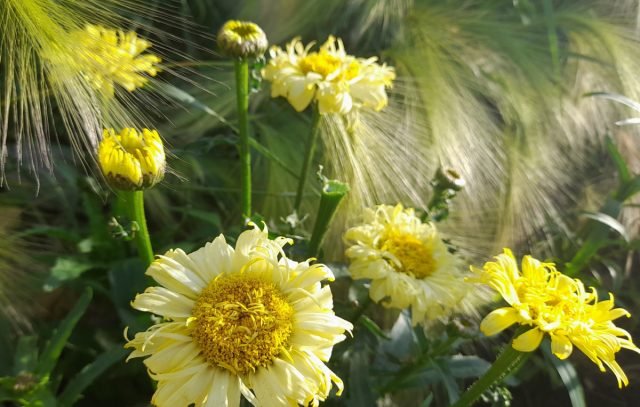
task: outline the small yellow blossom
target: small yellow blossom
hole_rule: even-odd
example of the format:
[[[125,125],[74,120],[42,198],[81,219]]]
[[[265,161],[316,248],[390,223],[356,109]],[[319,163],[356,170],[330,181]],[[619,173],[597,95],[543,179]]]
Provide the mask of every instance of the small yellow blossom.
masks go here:
[[[125,128],[118,134],[112,129],[104,129],[103,138],[98,147],[98,162],[102,172],[109,184],[114,188],[124,190],[136,190],[149,188],[163,179],[166,165],[165,160],[165,154],[162,141],[156,130],[143,129],[140,133],[132,128]]]
[[[340,396],[344,384],[325,364],[330,358],[334,344],[345,339],[344,332],[352,330],[352,325],[334,314],[331,290],[321,281],[334,279],[332,272],[325,265],[291,261],[285,257],[282,247],[291,241],[282,237],[270,240],[266,227],[261,231],[255,224],[253,229],[244,232],[238,237],[235,248],[228,245],[222,235],[194,252],[187,254],[181,250],[171,250],[156,259],[146,272],[162,286],[151,287],[134,299],[133,308],[163,316],[163,321],[136,335],[126,346],[134,349],[129,358],[142,357],[151,377],[159,382],[152,400],[153,404],[162,407],[186,406],[190,405],[239,407],[242,396],[254,406],[316,406],[328,396],[334,383]]]
[[[270,49],[270,60],[262,72],[263,78],[271,82],[271,97],[283,96],[298,111],[303,111],[312,101],[317,101],[320,113],[333,113],[346,114],[357,108],[365,107],[377,110],[383,109],[388,103],[386,88],[390,88],[396,75],[393,68],[376,63],[377,57],[365,59],[359,58],[346,54],[342,41],[331,36],[317,51],[310,52],[313,42],[306,46],[297,38],[291,41],[284,50],[277,46]]]
[[[346,254],[350,261],[349,271],[354,279],[371,279],[370,296],[373,300],[386,306],[403,309],[411,307],[413,325],[440,320],[445,320],[454,313],[474,313],[478,304],[484,300],[483,290],[473,290],[473,285],[463,282],[468,273],[457,257],[453,256],[448,250],[434,225],[422,222],[415,214],[413,209],[405,209],[401,204],[395,206],[383,205],[365,209],[363,223],[348,230],[343,236],[348,247]]]
[[[138,37],[134,31],[126,32],[89,24],[82,30],[78,30],[70,33],[71,41],[77,45],[77,52],[71,55],[68,63],[75,64],[93,87],[104,95],[113,96],[115,83],[130,92],[143,86],[147,81],[147,76],[155,76],[159,70],[158,65],[161,61],[159,57],[150,53],[143,54],[151,45],[148,41]]]
[[[480,328],[485,335],[494,335],[515,324],[532,327],[514,339],[512,345],[514,349],[524,352],[533,351],[539,346],[545,334],[550,336],[552,353],[561,359],[568,358],[575,346],[591,359],[603,372],[606,366],[611,369],[617,378],[619,387],[628,385],[627,376],[615,360],[615,354],[623,348],[640,353],[628,332],[616,326],[612,321],[623,316],[631,316],[626,310],[614,307],[613,295],[609,294],[609,300],[598,301],[598,295],[593,287],[588,292],[580,280],[570,278],[557,271],[554,264],[541,262],[529,256],[523,256],[521,272],[510,249],[504,249],[504,253],[496,256],[495,261],[486,263],[482,269],[471,267],[478,277],[473,279],[488,285],[500,294],[510,306],[493,310],[482,322]]]
[[[262,29],[254,23],[250,22],[234,20],[230,20],[224,24],[217,34],[217,42],[220,49],[228,55],[238,58],[251,58],[262,57],[268,46],[268,41],[266,35]]]

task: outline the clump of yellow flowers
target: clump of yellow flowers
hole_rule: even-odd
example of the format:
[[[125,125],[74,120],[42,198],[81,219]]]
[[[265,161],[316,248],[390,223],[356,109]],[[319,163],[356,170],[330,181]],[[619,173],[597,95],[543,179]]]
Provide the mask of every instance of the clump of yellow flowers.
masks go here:
[[[485,335],[494,335],[515,324],[531,328],[513,339],[512,348],[522,352],[529,352],[537,349],[546,333],[550,336],[552,353],[560,359],[565,359],[571,354],[575,346],[591,359],[603,372],[608,366],[617,378],[619,387],[628,385],[627,376],[615,360],[615,354],[623,348],[640,353],[640,349],[633,343],[631,336],[627,331],[616,326],[613,321],[623,316],[630,316],[629,312],[621,308],[614,308],[614,296],[609,293],[609,299],[600,302],[594,288],[586,289],[580,280],[571,278],[557,271],[554,264],[541,262],[529,256],[523,256],[521,272],[510,249],[505,249],[503,253],[495,257],[495,261],[487,262],[482,269],[471,267],[478,277],[474,280],[487,284],[504,298],[508,306],[494,310],[483,319],[480,328]]]
[[[148,80],[148,76],[154,77],[158,72],[161,60],[157,55],[144,52],[151,46],[150,42],[137,36],[133,31],[125,32],[121,30],[116,30],[97,25],[87,24],[84,29],[75,31],[70,34],[72,42],[77,45],[78,52],[73,55],[73,59],[69,62],[78,65],[79,69],[93,87],[104,95],[113,96],[115,83],[130,92],[143,86]]]
[[[154,130],[144,129],[140,132],[132,128],[124,128],[119,134],[112,129],[104,129],[103,137],[98,148],[98,163],[103,174],[110,186],[116,189],[128,191],[150,188],[163,179],[166,165],[164,148],[158,132]]]
[[[306,46],[297,38],[292,40],[285,49],[275,46],[270,49],[270,61],[262,71],[263,78],[271,82],[271,97],[283,96],[298,111],[303,111],[312,101],[317,101],[320,114],[331,113],[347,114],[355,108],[364,107],[380,110],[384,108],[388,102],[386,91],[391,86],[395,76],[394,68],[378,64],[376,56],[366,59],[355,57],[346,53],[341,39],[330,36],[318,51],[310,51],[314,44],[313,42]]]

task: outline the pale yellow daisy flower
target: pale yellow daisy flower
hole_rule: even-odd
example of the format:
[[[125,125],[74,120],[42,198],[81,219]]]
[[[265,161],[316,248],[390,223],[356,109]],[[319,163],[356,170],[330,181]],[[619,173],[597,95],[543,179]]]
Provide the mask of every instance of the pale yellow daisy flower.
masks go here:
[[[263,79],[271,82],[271,97],[283,96],[298,111],[303,111],[312,101],[317,101],[320,113],[333,113],[346,114],[355,109],[363,107],[380,110],[386,106],[388,102],[386,91],[391,86],[395,76],[394,68],[378,64],[376,57],[365,59],[357,58],[346,53],[342,41],[331,36],[317,51],[310,51],[314,44],[313,42],[306,46],[297,38],[288,43],[284,50],[276,45],[269,50],[270,60],[262,72]]]
[[[454,313],[473,313],[480,302],[484,301],[483,291],[474,289],[473,285],[465,282],[464,278],[469,274],[458,258],[450,253],[433,224],[423,222],[415,215],[414,210],[399,204],[395,206],[383,205],[365,209],[362,224],[351,228],[343,236],[348,247],[345,253],[350,260],[349,272],[354,279],[371,279],[370,297],[385,306],[402,309],[411,307],[413,325],[421,323],[426,324],[439,320],[444,321]]]
[[[77,65],[87,80],[96,90],[105,95],[110,96],[114,95],[114,85],[118,85],[130,92],[143,86],[148,80],[149,76],[153,77],[158,73],[161,60],[156,54],[144,53],[151,46],[150,42],[137,36],[136,32],[110,29],[102,26],[87,24],[83,30],[78,30],[70,33],[71,41],[76,44],[78,52],[66,55],[72,59],[67,62]]]
[[[134,308],[163,316],[165,320],[136,335],[126,346],[134,349],[129,358],[143,357],[150,374],[159,383],[151,403],[162,407],[201,406],[238,406],[242,395],[253,405],[272,406],[317,405],[329,395],[333,383],[338,387],[338,396],[343,390],[342,381],[324,364],[329,360],[334,345],[345,339],[344,332],[352,330],[352,325],[334,314],[330,288],[321,284],[322,280],[333,280],[333,273],[324,265],[289,260],[281,249],[291,240],[280,237],[270,241],[266,227],[261,231],[255,224],[253,229],[243,232],[238,238],[235,248],[229,246],[221,235],[195,252],[187,254],[181,250],[171,250],[156,259],[146,272],[162,286],[149,288],[132,302]]]
[[[132,128],[125,128],[118,134],[112,129],[104,129],[103,136],[98,148],[98,163],[103,174],[108,183],[114,188],[124,190],[137,190],[151,187],[163,179],[166,167],[164,150],[162,140],[156,130],[144,129],[140,132]]]
[[[512,347],[520,352],[529,352],[538,348],[546,333],[550,336],[552,353],[561,359],[568,358],[575,346],[591,359],[604,372],[605,365],[611,369],[617,378],[619,387],[628,385],[627,376],[615,360],[615,354],[623,348],[640,353],[628,332],[616,326],[612,321],[623,316],[631,316],[626,310],[614,307],[613,295],[609,294],[609,300],[599,301],[594,287],[587,291],[580,280],[570,278],[557,271],[553,263],[544,263],[525,255],[522,260],[521,272],[510,249],[504,249],[504,253],[497,256],[494,262],[487,262],[482,269],[472,268],[478,276],[475,280],[487,284],[501,295],[510,306],[494,310],[486,316],[480,326],[482,332],[487,335],[494,335],[515,324],[531,327],[513,340]]]

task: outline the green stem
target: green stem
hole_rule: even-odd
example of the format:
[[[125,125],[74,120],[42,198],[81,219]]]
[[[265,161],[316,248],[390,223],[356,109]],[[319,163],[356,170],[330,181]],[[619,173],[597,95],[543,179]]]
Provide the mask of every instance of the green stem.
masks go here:
[[[550,0],[544,0],[543,5],[544,13],[547,26],[547,31],[550,54],[552,60],[553,74],[558,75],[560,70],[559,41],[557,33],[556,23],[552,1]]]
[[[313,110],[311,133],[308,141],[302,169],[300,174],[298,186],[296,194],[294,209],[299,213],[307,178],[315,153],[319,131],[320,115],[317,105],[314,105]]]
[[[340,203],[349,190],[348,185],[336,180],[326,180],[323,187],[318,211],[308,248],[308,253],[309,257],[317,257],[322,243],[331,222],[337,210]]]
[[[237,103],[238,126],[240,141],[239,148],[241,167],[241,201],[242,215],[246,223],[251,217],[251,161],[250,150],[248,113],[249,105],[249,74],[248,61],[245,59],[237,59],[235,63],[236,91]]]
[[[150,240],[150,236],[148,231],[147,226],[144,208],[144,191],[140,190],[141,191],[121,191],[120,193],[127,208],[128,214],[130,219],[138,224],[138,229],[135,233],[134,237],[137,247],[138,255],[145,265],[145,267],[149,266],[154,260],[154,254]]]
[[[526,354],[516,350],[508,343],[501,353],[486,373],[481,377],[469,388],[462,395],[451,407],[467,407],[473,405],[480,396],[492,385],[499,382],[511,372],[514,367],[518,366],[520,362]]]

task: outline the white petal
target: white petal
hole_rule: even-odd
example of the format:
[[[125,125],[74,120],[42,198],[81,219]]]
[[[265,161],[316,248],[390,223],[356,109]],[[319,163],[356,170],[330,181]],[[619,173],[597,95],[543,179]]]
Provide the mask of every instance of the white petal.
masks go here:
[[[194,305],[194,301],[178,293],[169,290],[163,287],[148,287],[143,294],[138,294],[131,306],[141,311],[147,311],[164,317],[173,319],[178,318],[188,318],[191,314]]]
[[[227,273],[231,271],[231,261],[235,250],[227,244],[223,235],[218,235],[213,241],[208,243],[203,247],[193,252],[188,255],[195,265],[195,269],[201,277],[207,283],[211,281],[218,275],[223,273]]]

